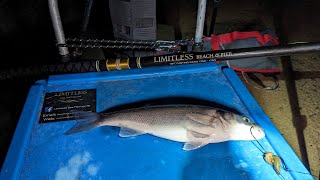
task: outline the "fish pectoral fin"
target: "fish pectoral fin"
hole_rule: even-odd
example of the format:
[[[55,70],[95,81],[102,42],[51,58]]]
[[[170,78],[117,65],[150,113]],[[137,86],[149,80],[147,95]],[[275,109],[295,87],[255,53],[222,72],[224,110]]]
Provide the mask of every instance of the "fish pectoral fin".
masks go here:
[[[207,111],[207,114],[211,116],[216,116],[217,114],[217,110],[215,109],[211,109]]]
[[[188,150],[194,150],[204,146],[208,144],[209,143],[197,142],[186,142],[183,147],[182,149],[187,151]]]
[[[223,129],[224,129],[226,133],[230,133],[229,129],[230,123],[221,116],[219,118],[223,127]]]
[[[144,134],[146,134],[145,132],[139,131],[133,129],[122,127],[121,128],[119,134],[120,137],[129,137],[136,136]]]
[[[206,138],[210,137],[210,135],[201,133],[194,131],[188,129],[187,132],[187,137],[202,138]]]
[[[209,115],[200,114],[196,113],[190,113],[186,115],[188,116],[188,117],[193,120],[199,123],[206,125],[209,125],[207,126],[211,125],[213,118]]]

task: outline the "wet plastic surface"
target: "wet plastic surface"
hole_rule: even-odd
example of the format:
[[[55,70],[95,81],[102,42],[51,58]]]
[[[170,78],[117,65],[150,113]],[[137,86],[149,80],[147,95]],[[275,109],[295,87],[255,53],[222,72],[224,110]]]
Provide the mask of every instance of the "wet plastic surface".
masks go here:
[[[152,99],[181,97],[204,100],[235,110],[244,115],[248,116],[265,130],[267,136],[259,141],[266,151],[270,151],[282,157],[289,169],[301,172],[308,173],[304,166],[242,83],[232,69],[218,67],[213,63],[199,64],[109,72],[52,76],[46,81],[38,81],[31,89],[0,175],[1,179],[101,179],[284,179],[313,179],[311,175],[281,170],[281,177],[275,173],[272,167],[263,160],[263,151],[255,141],[233,141],[211,144],[194,151],[182,151],[182,143],[170,141],[149,135],[144,135],[128,138],[122,138],[118,136],[119,128],[109,127],[103,127],[82,133],[67,136],[63,134],[76,123],[73,121],[69,121],[39,124],[39,118],[45,93],[71,90],[90,89],[96,88],[97,92],[97,111],[100,112],[116,106]]]

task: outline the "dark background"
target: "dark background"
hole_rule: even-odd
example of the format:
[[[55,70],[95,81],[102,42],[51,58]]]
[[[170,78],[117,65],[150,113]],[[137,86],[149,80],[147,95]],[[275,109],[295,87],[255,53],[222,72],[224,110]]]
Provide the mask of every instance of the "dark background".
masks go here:
[[[55,37],[49,13],[48,4],[47,0],[31,0],[27,1],[21,0],[0,0],[0,58],[1,64],[0,69],[1,73],[19,67],[23,67],[27,69],[31,66],[37,66],[59,62],[61,60],[56,45]],[[0,97],[0,167],[1,167],[17,123],[30,87],[37,80],[47,78],[47,75],[40,75],[34,76],[21,76],[13,79],[5,80],[1,80]],[[59,1],[59,6],[66,37],[79,37],[82,19],[85,7],[85,1],[71,0]],[[112,28],[110,20],[107,1],[97,0],[94,4],[90,21],[90,31],[96,35],[96,37],[108,39],[112,38]]]

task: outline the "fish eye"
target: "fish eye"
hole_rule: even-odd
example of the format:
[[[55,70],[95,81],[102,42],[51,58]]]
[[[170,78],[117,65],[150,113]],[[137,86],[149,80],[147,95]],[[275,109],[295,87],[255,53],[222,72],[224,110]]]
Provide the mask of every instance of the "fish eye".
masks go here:
[[[248,123],[251,122],[249,118],[245,117],[241,118],[246,122]]]

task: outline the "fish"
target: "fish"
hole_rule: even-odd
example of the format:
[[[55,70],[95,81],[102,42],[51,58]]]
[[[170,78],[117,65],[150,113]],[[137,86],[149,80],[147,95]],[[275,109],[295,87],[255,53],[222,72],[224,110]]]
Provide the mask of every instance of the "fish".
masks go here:
[[[157,106],[149,106],[106,113],[84,112],[77,112],[74,114],[78,122],[64,134],[69,135],[86,131],[103,126],[107,126],[120,127],[119,137],[129,137],[147,134],[170,140],[184,143],[183,150],[194,150],[204,146],[210,143],[215,143],[238,140],[251,140],[260,139],[265,136],[264,130],[259,126],[246,117],[238,114],[207,106],[187,105],[162,105]]]

